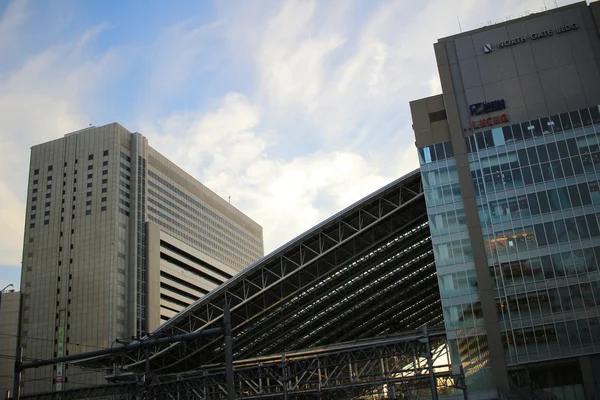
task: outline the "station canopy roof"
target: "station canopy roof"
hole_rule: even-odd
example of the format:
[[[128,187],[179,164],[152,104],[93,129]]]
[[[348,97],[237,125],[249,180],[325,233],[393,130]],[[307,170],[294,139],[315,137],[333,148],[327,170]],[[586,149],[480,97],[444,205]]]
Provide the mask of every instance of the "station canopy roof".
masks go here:
[[[227,301],[231,310],[234,360],[238,360],[302,349],[387,335],[414,330],[426,325],[433,328],[444,323],[420,172],[415,170],[338,213],[261,259],[185,309],[152,332],[150,336],[161,337],[220,327],[223,321],[223,306]],[[159,346],[151,350],[150,363],[151,371],[167,373],[192,370],[208,365],[224,362],[224,337],[219,335],[181,343]],[[135,370],[144,370],[144,354],[128,355],[123,367]],[[110,367],[114,360],[104,357],[82,363],[96,367]]]

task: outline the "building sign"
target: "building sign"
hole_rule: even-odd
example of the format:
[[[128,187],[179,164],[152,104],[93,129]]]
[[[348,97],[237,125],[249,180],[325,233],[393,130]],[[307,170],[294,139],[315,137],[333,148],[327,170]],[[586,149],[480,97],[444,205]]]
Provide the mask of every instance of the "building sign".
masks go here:
[[[528,36],[524,36],[520,37],[512,38],[494,45],[489,44],[485,44],[483,48],[485,54],[491,53],[493,47],[497,47],[499,49],[510,47],[514,45],[525,43],[531,40],[536,40],[547,37],[553,36],[554,34],[558,34],[575,30],[579,28],[578,24],[574,23],[573,24],[561,26],[554,29],[550,29],[539,32],[534,33]]]
[[[473,129],[481,129],[488,126],[492,126],[504,123],[509,121],[508,116],[505,112],[503,114],[492,116],[471,121]]]
[[[471,116],[475,116],[485,114],[492,112],[506,109],[505,99],[502,99],[489,102],[484,102],[472,104],[469,106],[471,114]]]

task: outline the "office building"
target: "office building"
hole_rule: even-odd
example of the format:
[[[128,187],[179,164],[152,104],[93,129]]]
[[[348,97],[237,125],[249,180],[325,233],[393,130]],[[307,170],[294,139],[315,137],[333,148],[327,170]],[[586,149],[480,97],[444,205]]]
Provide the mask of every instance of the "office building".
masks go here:
[[[19,320],[20,292],[12,290],[10,291],[5,290],[0,292],[0,398],[5,399],[8,392],[12,392],[15,355],[17,344]]]
[[[43,359],[113,346],[118,339],[145,335],[167,319],[253,262],[263,256],[262,227],[204,186],[150,146],[144,135],[129,132],[116,122],[102,127],[91,127],[66,135],[62,138],[32,147],[31,152],[21,286],[23,297],[21,325],[23,354],[26,359]],[[65,389],[102,382],[102,375],[60,364],[56,366],[26,371],[23,377],[23,393]]]
[[[412,118],[421,167],[447,334],[452,344],[454,367],[464,366],[470,398],[494,398],[525,381],[560,399],[598,399],[600,383],[600,171],[600,3],[582,2],[441,39],[434,46],[443,94],[411,102]]]

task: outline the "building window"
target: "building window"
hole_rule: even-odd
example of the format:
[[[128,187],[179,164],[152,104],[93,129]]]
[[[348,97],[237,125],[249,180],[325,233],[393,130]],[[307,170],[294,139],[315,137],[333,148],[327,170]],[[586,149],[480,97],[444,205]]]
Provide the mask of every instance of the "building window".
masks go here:
[[[34,171],[34,175],[38,175],[39,173],[39,169],[35,169]]]
[[[103,166],[108,166],[108,161],[103,161]]]
[[[48,225],[49,224],[49,220],[44,220],[44,225]]]
[[[31,220],[34,220],[36,216],[35,214],[32,214],[30,217]]]
[[[93,169],[93,165],[88,165],[88,170],[92,170]]]
[[[52,180],[52,176],[48,176],[47,179],[47,181],[51,181]]]
[[[50,211],[45,211],[44,215],[47,216],[51,215],[50,214]]]
[[[101,208],[101,212],[102,212],[106,211],[107,207],[106,206],[102,206]]]
[[[104,156],[108,156],[109,152],[108,150],[104,150],[103,155]]]
[[[102,197],[101,203],[102,202],[106,202],[107,201],[107,197]]]
[[[119,212],[127,216],[129,216],[129,212],[119,207]]]
[[[91,210],[86,210],[86,215],[90,215],[91,214]]]
[[[51,190],[52,185],[50,184],[51,185],[47,185],[46,189],[49,190]]]
[[[92,186],[92,182],[88,182],[90,183],[87,183],[87,188],[93,187]]]
[[[35,179],[33,182],[34,186],[36,184],[38,184],[38,179]]]
[[[107,180],[108,182],[107,178],[103,179],[102,180],[102,184],[107,184]]]
[[[87,178],[90,179],[92,179],[93,175],[94,174],[88,174]]]
[[[46,198],[50,198],[51,197],[51,193],[47,193],[46,196]]]
[[[88,156],[88,160],[93,160],[94,157],[93,154],[91,154]]]
[[[32,193],[37,193],[38,189],[36,188],[35,187],[32,191]]]
[[[48,167],[48,172],[49,172],[53,170],[53,166],[51,165],[49,166]]]
[[[35,228],[35,223],[31,223],[30,226],[30,228]]]
[[[46,202],[45,205],[45,207],[49,207],[51,204],[51,202]]]
[[[102,188],[102,193],[106,193],[107,192],[107,188],[105,187],[106,188]]]
[[[92,195],[92,192],[87,192],[86,196],[89,197],[93,196]]]
[[[92,202],[93,201],[89,200],[87,201],[86,202],[86,206],[88,206],[92,204]]]
[[[31,211],[35,211],[36,209],[36,205],[34,205],[31,207]]]
[[[102,175],[107,175],[108,174],[108,170],[103,170]]]

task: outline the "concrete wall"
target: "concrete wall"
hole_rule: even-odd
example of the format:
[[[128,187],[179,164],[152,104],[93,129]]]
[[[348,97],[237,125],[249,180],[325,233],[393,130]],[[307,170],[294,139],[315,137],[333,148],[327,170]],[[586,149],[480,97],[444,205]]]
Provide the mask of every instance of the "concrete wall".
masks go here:
[[[15,358],[15,353],[17,345],[19,317],[20,298],[21,292],[13,292],[11,293],[0,293],[0,397],[3,398],[9,390],[12,392],[14,364]]]
[[[439,40],[435,48],[439,66],[448,66],[440,69],[440,76],[445,94],[448,86],[453,85],[461,124],[465,136],[471,133],[471,117],[468,106],[479,102],[505,99],[510,121],[526,121],[530,118],[536,118],[578,109],[600,103],[600,41],[595,19],[584,1],[576,4],[547,12]],[[526,41],[505,47],[498,47],[499,43],[526,36]],[[550,36],[532,40],[532,35],[549,30],[553,32]],[[556,29],[575,24],[579,27],[566,32],[556,33]],[[490,43],[492,51],[486,54],[483,47]]]

